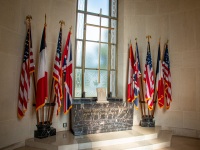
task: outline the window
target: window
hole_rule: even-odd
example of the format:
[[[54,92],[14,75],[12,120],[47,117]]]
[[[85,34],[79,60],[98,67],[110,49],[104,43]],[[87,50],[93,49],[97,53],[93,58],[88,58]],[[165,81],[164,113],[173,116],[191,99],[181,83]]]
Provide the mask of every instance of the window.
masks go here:
[[[97,97],[96,88],[101,87],[107,88],[107,93],[112,92],[112,96],[116,96],[116,73],[117,69],[116,67],[117,45],[117,0],[78,0],[77,7],[77,19],[76,34],[75,68],[74,77],[75,81],[74,86],[74,97],[81,97],[83,92],[85,92],[85,97]]]

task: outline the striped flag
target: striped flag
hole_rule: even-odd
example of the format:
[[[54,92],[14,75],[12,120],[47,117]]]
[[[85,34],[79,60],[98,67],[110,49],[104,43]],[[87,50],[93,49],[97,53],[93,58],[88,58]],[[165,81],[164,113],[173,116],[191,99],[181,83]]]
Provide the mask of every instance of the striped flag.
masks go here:
[[[33,53],[33,51],[32,48],[33,50],[32,45],[32,38],[31,29],[31,25],[30,28],[30,73],[31,73],[35,71],[35,67]]]
[[[163,76],[163,72],[162,67],[161,58],[160,54],[161,56],[160,49],[160,42],[159,45],[158,52],[157,61],[156,76],[156,88],[157,92],[158,104],[161,109],[164,105],[164,91]]]
[[[69,32],[68,35],[65,47],[63,52],[62,59],[62,68],[64,75],[64,98],[63,96],[64,104],[64,114],[67,114],[72,107],[72,92],[73,86],[72,88],[73,82],[73,77],[72,68],[73,70],[72,61],[72,47],[70,38],[71,32]]]
[[[150,49],[150,44],[148,41],[147,52],[145,67],[144,74],[144,79],[146,91],[145,96],[146,102],[147,100],[149,110],[152,110],[153,108],[153,102],[154,86],[154,76],[152,62],[151,54]]]
[[[45,100],[47,99],[48,93],[47,76],[46,59],[46,49],[47,51],[46,46],[47,48],[46,43],[46,26],[44,26],[41,42],[40,49],[39,58],[38,69],[37,84],[36,101],[36,111],[40,108],[42,108],[45,104]]]
[[[62,39],[62,28],[60,28],[60,29],[57,45],[57,49],[55,58],[53,71],[54,85],[54,89],[56,97],[57,105],[58,103],[57,116],[60,111],[61,104],[62,94],[62,85],[61,81],[62,77],[62,72],[61,59],[61,55]]]
[[[29,27],[27,31],[25,43],[25,46],[23,59],[21,72],[20,79],[19,95],[18,108],[18,117],[21,118],[25,115],[25,111],[27,110],[28,97],[30,88],[30,76],[33,71],[34,73],[35,67],[33,59],[33,53],[31,49],[30,48],[32,47],[31,44],[32,43],[31,38],[31,28]]]
[[[140,62],[139,55],[138,46],[136,41],[136,48],[135,55],[136,59],[135,57],[134,70],[134,103],[136,107],[137,110],[138,108],[139,104],[139,100],[140,84],[140,80],[139,80],[141,76]]]
[[[129,56],[128,69],[128,77],[127,92],[127,101],[129,102],[133,102],[134,100],[134,83],[133,78],[134,72],[133,68],[134,70],[134,58],[132,44],[130,44],[129,52]]]
[[[164,88],[165,93],[166,105],[167,105],[166,108],[169,109],[170,107],[170,102],[172,101],[171,94],[172,96],[171,84],[171,80],[170,65],[169,54],[168,49],[168,45],[166,45],[164,56],[163,62],[162,67],[163,65],[163,70],[164,86],[165,90]]]

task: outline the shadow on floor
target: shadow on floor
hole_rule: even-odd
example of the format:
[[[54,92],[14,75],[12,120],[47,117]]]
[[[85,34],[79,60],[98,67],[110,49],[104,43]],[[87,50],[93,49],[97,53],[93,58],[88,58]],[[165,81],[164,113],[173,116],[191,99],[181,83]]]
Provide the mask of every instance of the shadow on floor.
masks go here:
[[[167,148],[159,149],[162,150],[200,150],[200,139],[194,138],[185,137],[179,136],[174,136],[176,135],[172,136],[171,145],[171,147]]]

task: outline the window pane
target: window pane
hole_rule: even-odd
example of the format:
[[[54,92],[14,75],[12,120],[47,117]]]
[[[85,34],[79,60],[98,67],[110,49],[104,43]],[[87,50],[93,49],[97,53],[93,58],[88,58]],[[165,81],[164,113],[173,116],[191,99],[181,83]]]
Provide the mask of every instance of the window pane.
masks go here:
[[[101,26],[105,26],[108,27],[109,26],[108,22],[110,21],[106,18],[101,18]]]
[[[77,47],[76,60],[76,67],[81,67],[82,65],[82,41],[77,41]]]
[[[86,42],[86,51],[85,66],[87,68],[98,68],[98,55],[99,43],[91,42]]]
[[[108,44],[101,44],[101,48],[100,63],[100,68],[103,69],[107,69],[108,67]]]
[[[99,28],[97,27],[87,26],[86,29],[86,40],[99,41]]]
[[[113,17],[117,17],[117,0],[112,0],[111,7],[111,16]]]
[[[116,85],[115,87],[116,79],[116,72],[115,71],[111,71],[110,74],[110,92],[112,92],[112,97],[116,97]]]
[[[83,33],[84,29],[83,31],[84,27],[84,15],[80,13],[78,13],[77,26],[77,39],[83,39]]]
[[[115,45],[111,45],[111,69],[115,69],[115,64],[116,60],[115,62],[116,56],[116,46]]]
[[[84,11],[85,1],[86,0],[78,0],[78,10],[80,10]]]
[[[100,13],[100,9],[102,9],[102,13],[103,15],[107,15],[108,17],[109,13],[109,0],[88,0],[87,9],[88,12],[91,12],[99,14]]]
[[[82,89],[81,91],[82,87],[82,69],[75,69],[75,97],[81,97]]]
[[[114,28],[114,30],[111,30],[111,43],[117,44],[116,43],[116,33],[117,25],[117,21],[112,19],[111,22],[111,28]]]
[[[85,72],[84,87],[86,93],[86,97],[96,97],[97,95],[96,88],[101,87],[107,88],[107,71],[102,71],[101,69],[100,74],[100,83],[98,83],[98,70],[87,70],[86,68]]]
[[[108,29],[101,28],[101,42],[108,42]]]
[[[87,16],[87,23],[96,25],[100,25],[100,18],[96,16],[88,15]]]

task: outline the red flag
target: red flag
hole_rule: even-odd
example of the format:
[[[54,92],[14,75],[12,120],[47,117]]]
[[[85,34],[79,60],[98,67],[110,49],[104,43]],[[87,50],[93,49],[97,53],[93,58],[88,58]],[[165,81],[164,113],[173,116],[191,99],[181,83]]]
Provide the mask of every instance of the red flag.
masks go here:
[[[134,58],[132,44],[130,44],[129,53],[128,72],[128,77],[127,92],[127,101],[129,102],[133,102],[134,100],[134,84],[133,80],[134,70],[133,71],[134,65]]]
[[[148,107],[151,111],[153,108],[153,102],[154,86],[154,76],[152,62],[151,54],[150,49],[150,43],[148,42],[147,50],[147,54],[145,66],[144,75],[144,80],[146,89],[145,98],[148,104]]]
[[[44,26],[41,42],[39,57],[38,69],[37,84],[36,101],[36,111],[40,108],[44,106],[45,104],[45,99],[47,99],[48,93],[47,76],[46,59],[46,27]]]
[[[35,67],[33,59],[33,53],[31,49],[30,48],[32,47],[31,44],[32,43],[31,38],[31,28],[29,27],[27,31],[26,39],[25,43],[25,47],[23,59],[22,68],[20,78],[19,96],[18,107],[18,117],[21,118],[23,117],[25,112],[27,109],[28,98],[30,87],[30,74],[35,71],[34,70]]]
[[[165,85],[164,83],[165,93],[165,97],[167,105],[166,108],[169,109],[170,107],[170,102],[172,101],[171,94],[172,96],[171,83],[171,76],[170,67],[170,63],[168,49],[168,45],[166,45],[164,56],[163,62],[162,66],[163,64],[163,71],[164,75],[163,73],[164,81]]]
[[[156,76],[156,88],[157,92],[158,104],[161,109],[164,105],[164,91],[163,76],[163,72],[161,60],[160,47],[160,42],[159,44],[158,52],[157,61]]]
[[[53,77],[55,81],[54,82],[54,89],[56,97],[55,96],[58,105],[57,114],[57,116],[60,111],[61,104],[62,94],[62,87],[61,78],[62,74],[61,59],[61,55],[62,39],[62,28],[60,28],[59,36],[58,39],[57,48],[54,64],[53,73]]]
[[[72,66],[73,68],[72,63],[72,47],[70,38],[71,32],[69,32],[68,35],[65,47],[63,52],[62,59],[62,68],[64,75],[64,98],[63,96],[64,104],[64,114],[67,114],[72,107],[72,91],[73,87],[72,86],[73,81]]]

